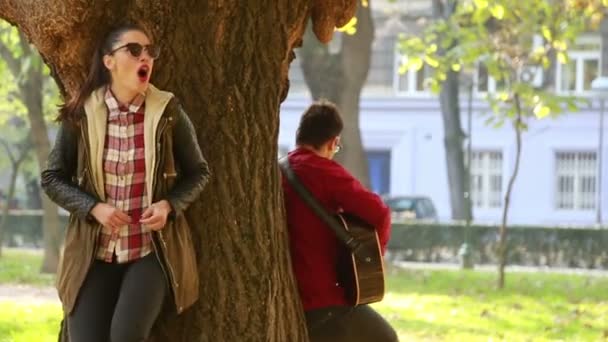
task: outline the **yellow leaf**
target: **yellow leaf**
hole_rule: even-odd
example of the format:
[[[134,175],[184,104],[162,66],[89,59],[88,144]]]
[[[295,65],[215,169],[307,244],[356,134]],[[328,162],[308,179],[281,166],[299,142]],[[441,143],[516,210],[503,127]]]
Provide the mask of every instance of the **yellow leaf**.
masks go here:
[[[499,4],[497,5],[495,5],[490,8],[490,11],[495,18],[501,20],[504,18],[505,10],[503,6]]]
[[[604,17],[604,14],[601,12],[595,12],[591,17],[591,26],[595,28],[599,27],[599,26],[601,22]]]
[[[425,56],[425,62],[430,66],[434,68],[437,68],[439,66],[439,62],[435,59],[429,56]]]
[[[355,17],[353,17],[348,23],[343,26],[336,29],[337,31],[346,33],[347,34],[352,35],[357,32],[356,31],[357,18]]]
[[[477,8],[482,9],[484,9],[488,7],[488,1],[486,0],[474,0],[474,2]]]
[[[551,113],[551,109],[547,106],[540,104],[539,104],[535,106],[534,111],[535,116],[539,119],[541,119],[547,116]]]
[[[452,65],[452,70],[456,72],[459,72],[461,69],[461,65],[457,63],[456,63]]]
[[[566,42],[564,41],[559,40],[555,40],[553,43],[553,47],[557,50],[563,51],[567,50],[568,46]]]
[[[361,2],[363,7],[368,7],[369,5],[369,1],[367,0],[362,0]]]
[[[405,64],[401,64],[399,67],[398,72],[400,75],[404,75],[408,70],[407,65]]]
[[[474,11],[475,9],[475,7],[469,2],[465,3],[464,2],[462,9],[463,7],[463,13],[470,13]]]
[[[407,64],[407,68],[410,69],[416,70],[416,71],[421,69],[423,65],[423,62],[421,58],[417,57],[414,57],[409,59]]]
[[[546,26],[543,26],[542,29],[542,34],[543,36],[546,40],[551,41],[552,39],[552,33],[550,29]]]
[[[438,47],[437,48],[437,44],[433,43],[434,44],[429,45],[429,47],[427,47],[426,52],[428,54],[432,54],[436,52]]]
[[[544,46],[538,46],[540,47],[536,47],[533,52],[533,55],[541,56],[546,54],[546,50]]]
[[[563,52],[558,52],[557,55],[557,59],[560,64],[564,64],[568,63],[568,56]]]

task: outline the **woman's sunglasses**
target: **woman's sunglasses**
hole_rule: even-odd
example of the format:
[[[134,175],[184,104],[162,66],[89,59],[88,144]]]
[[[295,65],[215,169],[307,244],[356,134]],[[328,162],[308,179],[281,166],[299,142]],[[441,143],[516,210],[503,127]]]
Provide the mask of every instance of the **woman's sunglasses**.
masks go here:
[[[108,55],[111,55],[117,51],[124,48],[130,53],[133,57],[138,58],[140,57],[144,49],[146,50],[149,56],[153,59],[158,59],[160,52],[160,47],[156,45],[152,44],[144,45],[137,43],[128,43],[118,47],[108,53]]]

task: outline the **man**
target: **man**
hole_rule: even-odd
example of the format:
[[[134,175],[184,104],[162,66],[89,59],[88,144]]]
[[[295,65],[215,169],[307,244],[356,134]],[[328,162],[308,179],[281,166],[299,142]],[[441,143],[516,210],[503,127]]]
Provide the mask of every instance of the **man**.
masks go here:
[[[289,183],[284,176],[282,183],[284,191],[293,267],[297,279],[300,296],[304,307],[309,335],[312,342],[328,341],[337,342],[344,341],[355,342],[359,341],[388,342],[398,341],[395,331],[380,315],[367,305],[362,305],[354,307],[348,306],[344,288],[338,283],[335,265],[341,245],[335,234],[307,205]],[[343,127],[343,122],[336,107],[328,102],[323,101],[312,104],[302,116],[296,136],[297,148],[287,155],[291,167],[302,183],[326,210],[337,213],[341,211],[354,214],[376,228],[383,252],[389,237],[390,229],[390,212],[379,196],[369,191],[339,164],[331,159],[340,149],[340,137]]]

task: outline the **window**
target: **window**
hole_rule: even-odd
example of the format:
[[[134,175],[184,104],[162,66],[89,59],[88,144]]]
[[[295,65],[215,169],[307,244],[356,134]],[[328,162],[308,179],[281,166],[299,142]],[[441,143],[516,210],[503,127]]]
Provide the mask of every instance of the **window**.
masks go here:
[[[487,68],[481,63],[479,63],[476,70],[475,79],[476,91],[480,93],[485,93],[489,91],[490,87],[489,83],[494,80],[489,77]]]
[[[502,152],[498,151],[474,151],[471,156],[471,193],[473,206],[477,208],[488,209],[499,208],[502,203]]]
[[[478,62],[475,70],[474,81],[475,87],[475,91],[482,94],[485,93],[493,93],[500,90],[504,88],[504,80],[497,81],[492,77],[489,74],[487,67],[481,62]]]
[[[503,78],[497,80],[489,74],[488,68],[483,59],[480,59],[477,63],[473,77],[474,86],[474,91],[479,94],[495,93],[506,89],[509,84],[507,83],[507,79]],[[542,67],[529,65],[522,69],[519,79],[538,87],[542,85],[543,77],[544,77]],[[532,47],[535,48],[541,46],[542,42],[542,37],[538,35],[534,35],[532,43]]]
[[[556,209],[569,210],[590,210],[595,209],[596,195],[596,177],[597,171],[596,152],[556,152],[556,170]]]
[[[474,92],[481,94],[493,93],[505,90],[507,84],[504,79],[498,80],[489,75],[488,68],[480,61],[476,66],[473,80],[474,84]],[[543,74],[541,68],[528,67],[524,69],[522,78],[537,86],[541,86]]]
[[[557,64],[556,77],[556,88],[558,92],[583,94],[591,90],[591,83],[595,78],[599,76],[600,58],[601,54],[599,37],[585,37],[580,39],[568,54],[570,60],[565,64]]]
[[[368,162],[369,177],[371,190],[378,194],[386,194],[390,192],[390,178],[391,156],[391,151],[366,151],[366,154]]]
[[[432,69],[426,62],[420,70],[406,70],[404,74],[399,73],[400,66],[407,64],[407,57],[402,55],[397,51],[395,55],[395,68],[394,73],[395,77],[394,82],[394,89],[397,95],[414,95],[429,94],[430,92],[426,84],[425,80],[430,77],[432,73]]]
[[[278,157],[279,159],[287,155],[289,151],[289,147],[283,145],[279,145],[278,150]]]

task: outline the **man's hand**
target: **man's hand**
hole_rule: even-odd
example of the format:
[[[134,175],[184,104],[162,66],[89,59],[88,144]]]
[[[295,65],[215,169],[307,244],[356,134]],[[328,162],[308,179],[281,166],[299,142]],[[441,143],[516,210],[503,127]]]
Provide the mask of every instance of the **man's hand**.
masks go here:
[[[120,210],[106,203],[97,203],[91,211],[91,215],[100,223],[105,227],[112,229],[114,231],[118,230],[120,227],[128,224],[131,222],[131,218],[127,214]]]
[[[167,200],[162,200],[153,204],[145,210],[141,217],[140,222],[142,224],[148,229],[156,231],[160,230],[165,227],[168,215],[172,210],[171,206]]]

